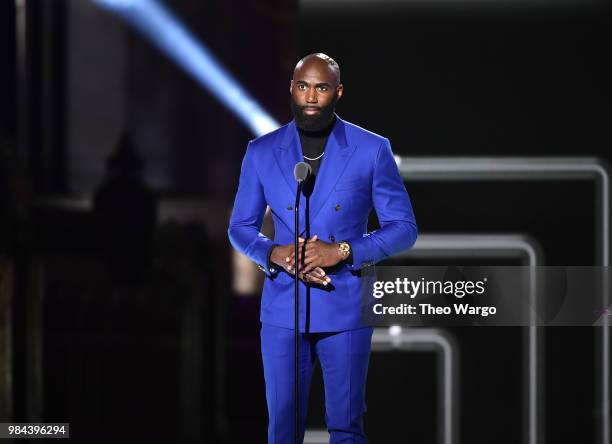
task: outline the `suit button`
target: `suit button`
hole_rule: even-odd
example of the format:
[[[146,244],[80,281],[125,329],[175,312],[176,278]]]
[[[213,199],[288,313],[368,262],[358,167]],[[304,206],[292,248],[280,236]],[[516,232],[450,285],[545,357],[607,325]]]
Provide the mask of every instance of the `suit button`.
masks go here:
[[[335,238],[332,234],[331,236],[330,234],[329,239],[331,242],[335,242]]]
[[[337,212],[341,210],[341,206],[340,204],[336,204],[335,208],[334,206],[335,211],[337,211]]]
[[[290,204],[287,208],[287,210],[292,211],[293,209],[292,205]]]

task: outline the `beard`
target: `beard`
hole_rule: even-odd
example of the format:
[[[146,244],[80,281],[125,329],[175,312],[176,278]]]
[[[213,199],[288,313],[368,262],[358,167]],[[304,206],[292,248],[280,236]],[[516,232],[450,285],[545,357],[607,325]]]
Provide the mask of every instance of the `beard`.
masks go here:
[[[304,107],[297,104],[292,95],[290,101],[291,106],[291,110],[294,116],[298,128],[304,131],[309,131],[311,132],[320,131],[328,127],[328,125],[332,122],[337,101],[336,95],[328,105],[319,107],[317,108],[321,111],[315,115],[308,115],[304,113]]]

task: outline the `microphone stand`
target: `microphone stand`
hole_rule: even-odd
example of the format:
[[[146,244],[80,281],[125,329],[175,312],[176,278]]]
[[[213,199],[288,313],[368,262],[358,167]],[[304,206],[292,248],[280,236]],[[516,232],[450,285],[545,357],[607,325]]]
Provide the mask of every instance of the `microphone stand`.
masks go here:
[[[297,187],[296,199],[294,207],[295,211],[294,234],[294,294],[294,341],[295,353],[294,396],[295,400],[294,409],[294,440],[295,444],[300,444],[299,441],[299,281],[298,272],[299,256],[300,252],[298,239],[299,235],[299,208],[300,196],[303,187],[304,181],[299,181]]]

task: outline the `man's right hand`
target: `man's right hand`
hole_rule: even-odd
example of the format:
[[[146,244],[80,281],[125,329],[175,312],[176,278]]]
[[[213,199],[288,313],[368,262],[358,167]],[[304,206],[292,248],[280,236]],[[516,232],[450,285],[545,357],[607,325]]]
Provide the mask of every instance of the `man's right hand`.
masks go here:
[[[270,258],[271,262],[281,267],[290,274],[294,274],[293,265],[291,258],[294,257],[294,252],[295,248],[293,244],[286,245],[278,245],[273,247]],[[331,282],[331,278],[327,276],[324,270],[319,267],[317,267],[305,274],[300,273],[299,278],[305,282],[315,284],[326,286]],[[304,245],[304,239],[299,237],[299,248],[301,249]]]

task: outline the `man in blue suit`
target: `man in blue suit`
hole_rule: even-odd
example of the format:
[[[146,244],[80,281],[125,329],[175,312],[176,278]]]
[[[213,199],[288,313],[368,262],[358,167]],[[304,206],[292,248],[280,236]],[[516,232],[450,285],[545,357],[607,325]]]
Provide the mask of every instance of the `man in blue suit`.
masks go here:
[[[326,421],[331,444],[366,442],[362,417],[365,410],[365,387],[373,328],[368,316],[363,314],[362,270],[387,257],[410,248],[417,239],[417,227],[410,200],[397,167],[388,139],[340,119],[335,113],[335,105],[343,93],[338,64],[324,53],[307,55],[297,63],[290,86],[294,119],[289,124],[249,142],[242,164],[239,184],[228,232],[232,245],[255,262],[266,274],[261,304],[261,344],[269,419],[268,444],[288,444],[293,442],[294,374],[294,203],[297,184],[293,176],[294,164],[305,161],[311,165],[313,174],[304,188],[300,213],[299,289],[300,403],[300,435],[303,440],[310,382],[316,360],[321,363],[325,388]],[[266,207],[270,207],[275,229],[274,239],[270,239],[259,232]],[[367,233],[368,216],[374,207],[380,223],[380,229]]]

